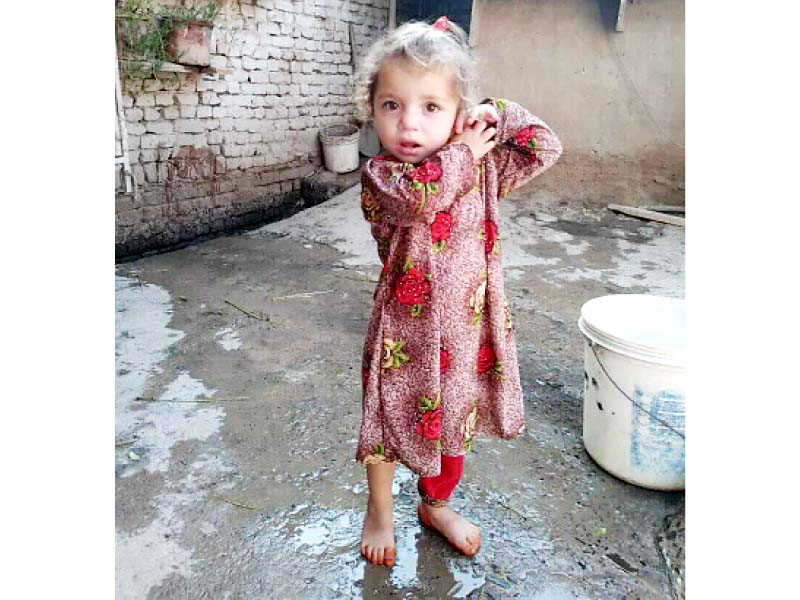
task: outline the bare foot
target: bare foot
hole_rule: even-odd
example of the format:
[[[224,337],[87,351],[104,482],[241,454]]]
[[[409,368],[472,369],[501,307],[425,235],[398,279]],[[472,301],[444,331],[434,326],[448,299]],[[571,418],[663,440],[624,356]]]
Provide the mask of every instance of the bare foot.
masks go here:
[[[394,537],[392,500],[390,495],[388,500],[377,501],[371,497],[368,501],[366,514],[363,526],[360,549],[363,556],[370,562],[377,565],[383,564],[388,567],[393,566],[396,558],[396,545]]]
[[[424,525],[435,530],[445,537],[456,549],[467,556],[474,556],[479,550],[481,543],[481,532],[476,526],[465,519],[447,505],[436,507],[421,501],[418,507],[418,517]]]

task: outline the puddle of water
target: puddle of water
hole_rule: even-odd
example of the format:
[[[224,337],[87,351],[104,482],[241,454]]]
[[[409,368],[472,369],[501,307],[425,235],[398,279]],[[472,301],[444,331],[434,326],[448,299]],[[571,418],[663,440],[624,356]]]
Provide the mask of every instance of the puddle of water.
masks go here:
[[[441,537],[421,527],[416,518],[416,476],[402,465],[398,465],[394,482],[397,561],[392,569],[369,565],[361,558],[359,548],[364,509],[340,509],[321,506],[312,502],[269,514],[248,537],[256,547],[260,563],[247,568],[255,577],[262,578],[269,572],[267,585],[273,596],[336,598],[391,597],[411,598],[428,597],[447,597],[464,598],[490,581],[492,577],[509,589],[496,588],[492,593],[497,597],[498,590],[520,592],[525,578],[523,573],[512,582],[497,575],[498,564],[506,565],[509,573],[521,571],[518,567],[536,553],[552,551],[552,544],[542,530],[541,520],[532,508],[526,508],[525,517],[496,509],[500,502],[513,503],[518,501],[494,491],[480,491],[476,485],[466,486],[454,501],[454,506],[480,525],[485,533],[483,547],[477,557],[470,559],[457,554]],[[282,583],[291,578],[294,572],[308,575],[300,583],[295,576],[295,587]],[[293,557],[290,565],[283,565],[280,558],[288,553]]]
[[[346,190],[341,194],[325,202],[304,210],[286,219],[265,226],[248,234],[253,237],[269,233],[277,233],[300,239],[329,245],[346,255],[340,262],[349,266],[365,266],[372,265],[380,267],[381,263],[375,248],[375,242],[371,235],[369,224],[364,220],[360,210],[360,200],[361,188],[360,184]]]
[[[648,244],[635,244],[623,239],[615,239],[619,253],[611,257],[617,267],[610,269],[599,269],[572,267],[568,269],[556,269],[542,275],[542,279],[555,284],[557,280],[572,282],[585,279],[612,284],[623,288],[644,287],[651,293],[672,297],[680,298],[684,296],[684,232],[675,228],[665,228],[660,236],[652,238]]]
[[[142,284],[131,278],[116,276],[115,281],[115,326],[116,330],[115,347],[116,386],[115,391],[116,433],[118,439],[123,439],[135,429],[139,416],[137,403],[133,399],[143,394],[148,378],[162,371],[158,364],[167,358],[169,348],[184,337],[184,332],[166,327],[172,317],[172,305],[168,291],[152,284]]]
[[[218,406],[204,406],[183,402],[169,402],[164,400],[188,400],[212,396],[215,391],[185,372],[179,373],[153,402],[137,401],[136,397],[145,396],[151,376],[164,372],[160,364],[167,358],[170,348],[186,335],[181,331],[167,328],[172,316],[172,303],[166,289],[124,277],[116,276],[116,362],[115,425],[117,440],[133,439],[134,443],[117,452],[117,472],[122,480],[135,474],[164,473],[169,467],[172,446],[181,441],[206,439],[219,431],[224,419],[224,410]],[[172,575],[193,576],[196,564],[191,550],[182,546],[178,540],[185,527],[184,514],[206,499],[203,490],[234,468],[226,464],[223,454],[216,452],[212,455],[202,454],[184,469],[185,476],[171,488],[181,492],[168,491],[151,499],[156,515],[146,526],[132,531],[117,529],[115,550],[116,596],[122,599],[146,598],[151,589]],[[203,522],[199,528],[209,536],[216,530],[213,524]],[[133,462],[127,448],[134,449],[141,459]],[[127,485],[121,480],[117,483],[118,489]]]
[[[233,328],[223,328],[215,333],[214,339],[227,351],[237,350],[241,348],[241,341],[239,337],[238,331]]]

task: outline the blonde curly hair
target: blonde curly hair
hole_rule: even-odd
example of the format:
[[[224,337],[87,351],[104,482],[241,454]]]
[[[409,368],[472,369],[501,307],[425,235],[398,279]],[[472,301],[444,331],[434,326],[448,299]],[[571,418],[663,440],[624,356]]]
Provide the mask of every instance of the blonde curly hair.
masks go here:
[[[353,97],[356,108],[356,116],[362,123],[373,119],[373,98],[378,74],[384,62],[390,58],[401,57],[413,60],[424,68],[445,67],[450,68],[456,77],[458,91],[461,99],[461,108],[465,110],[470,108],[474,102],[474,89],[476,74],[476,66],[468,45],[467,36],[463,29],[451,21],[446,30],[434,28],[429,22],[413,21],[404,24],[375,41],[370,47],[361,61],[355,77]]]

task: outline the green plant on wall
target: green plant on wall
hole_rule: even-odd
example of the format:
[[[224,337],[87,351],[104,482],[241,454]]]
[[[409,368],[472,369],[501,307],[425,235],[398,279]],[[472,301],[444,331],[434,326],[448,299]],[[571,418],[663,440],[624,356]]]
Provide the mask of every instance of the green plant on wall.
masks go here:
[[[146,78],[157,77],[161,66],[170,59],[167,52],[167,41],[171,32],[177,28],[184,27],[190,22],[212,23],[221,10],[219,4],[213,1],[188,3],[178,6],[153,6],[152,0],[119,0],[115,8],[117,42],[122,74],[126,78]]]

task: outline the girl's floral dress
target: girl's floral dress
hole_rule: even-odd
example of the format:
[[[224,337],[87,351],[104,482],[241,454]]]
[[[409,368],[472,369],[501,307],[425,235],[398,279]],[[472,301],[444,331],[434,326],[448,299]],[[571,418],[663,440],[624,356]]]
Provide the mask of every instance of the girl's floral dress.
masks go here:
[[[383,268],[376,290],[362,358],[363,418],[356,458],[366,464],[397,459],[422,476],[439,475],[441,454],[462,455],[473,447],[476,435],[491,435],[511,439],[519,435],[524,427],[524,412],[511,311],[504,292],[501,258],[503,232],[499,228],[499,203],[509,192],[548,169],[563,152],[559,140],[545,123],[514,102],[489,99],[499,113],[496,138],[499,144],[476,165],[469,147],[462,143],[449,144],[418,165],[398,162],[391,157],[377,156],[367,162],[362,171],[362,209],[376,239]]]

